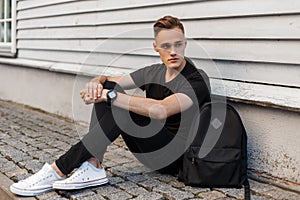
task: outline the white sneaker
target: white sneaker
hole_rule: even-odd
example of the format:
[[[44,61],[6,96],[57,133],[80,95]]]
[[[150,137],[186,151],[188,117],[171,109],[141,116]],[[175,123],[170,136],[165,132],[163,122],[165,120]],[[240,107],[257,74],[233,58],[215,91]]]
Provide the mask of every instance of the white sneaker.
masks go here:
[[[35,174],[25,179],[11,185],[10,188],[11,192],[12,192],[18,195],[25,196],[35,196],[51,190],[53,189],[52,186],[54,182],[60,180],[65,179],[65,177],[60,177],[51,166],[47,163],[42,167],[42,169]]]
[[[61,181],[57,181],[53,184],[53,188],[55,189],[68,190],[80,189],[88,187],[97,186],[102,185],[108,183],[108,180],[106,176],[105,170],[102,168],[97,168],[90,163],[86,161],[73,173],[73,175],[66,179]]]

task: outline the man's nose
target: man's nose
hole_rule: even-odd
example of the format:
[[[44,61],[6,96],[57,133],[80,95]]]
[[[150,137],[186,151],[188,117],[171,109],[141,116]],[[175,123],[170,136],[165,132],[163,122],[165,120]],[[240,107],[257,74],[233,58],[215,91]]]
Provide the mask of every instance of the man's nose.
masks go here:
[[[171,56],[172,55],[176,55],[177,54],[176,49],[172,44],[170,51]]]

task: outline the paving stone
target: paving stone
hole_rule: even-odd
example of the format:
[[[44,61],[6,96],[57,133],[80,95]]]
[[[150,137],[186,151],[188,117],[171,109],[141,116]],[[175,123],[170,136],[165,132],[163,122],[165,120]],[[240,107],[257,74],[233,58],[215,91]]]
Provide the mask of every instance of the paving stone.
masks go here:
[[[133,196],[127,193],[128,192],[121,191],[120,192],[114,193],[112,193],[105,195],[105,197],[111,200],[116,200],[116,199],[120,200],[124,200],[131,199]]]
[[[61,153],[61,150],[54,148],[43,148],[42,151],[48,153],[52,156],[54,156]]]
[[[226,194],[225,196],[223,193],[216,191],[209,191],[211,192],[207,192],[201,193],[197,196],[199,197],[207,200],[214,200],[222,198],[226,198]]]
[[[108,186],[99,188],[95,191],[97,194],[101,194],[103,197],[114,200],[115,199],[121,200],[122,199],[128,199],[133,197],[133,196],[127,193],[120,189],[119,189],[111,186]]]
[[[105,198],[100,195],[95,195],[93,196],[87,196],[74,199],[76,200],[107,200]]]
[[[6,160],[4,163],[2,163],[0,170],[3,174],[4,173],[15,171],[20,169],[14,162]]]
[[[133,187],[135,188],[130,188],[125,190],[125,191],[133,196],[137,196],[135,197],[142,195],[146,195],[148,194],[149,196],[150,192],[145,189],[141,187]]]
[[[180,188],[181,189],[185,187],[185,184],[182,182],[176,181],[178,180],[172,180],[174,181],[170,181],[168,184],[176,188]]]
[[[166,174],[162,176],[161,174],[157,174],[157,176],[155,178],[163,182],[168,183],[172,181],[176,181],[177,179],[177,177],[170,175]]]
[[[125,178],[129,176],[131,176],[135,174],[141,174],[139,173],[133,172],[130,170],[128,170],[128,168],[122,166],[122,165],[119,165],[109,168],[109,171],[116,176],[121,176],[119,177]]]
[[[147,193],[149,194],[139,195],[138,197],[131,199],[134,200],[165,200],[165,199],[161,194],[153,193]]]
[[[78,200],[80,199],[84,199],[82,198],[88,199],[95,198],[97,196],[96,193],[90,190],[87,190],[83,191],[77,191],[71,195],[70,194],[70,199]]]
[[[144,188],[140,187],[134,183],[129,181],[125,182],[124,182],[116,185],[116,186],[130,194],[134,196],[145,195],[150,193]]]
[[[186,187],[180,188],[184,191],[188,191],[194,194],[195,195],[197,195],[201,193],[208,192],[211,190],[208,188],[193,187],[189,186],[184,186]]]
[[[75,190],[57,190],[57,193],[64,197],[68,198],[69,199],[77,199],[83,197],[95,196],[96,194],[93,190],[93,188],[85,188],[87,189]]]
[[[31,173],[35,173],[37,172],[43,167],[44,163],[43,163],[38,160],[35,159],[31,160],[27,160],[19,163]]]
[[[126,190],[126,191],[132,188],[140,187],[137,185],[137,184],[130,181],[126,181],[126,182],[116,184],[116,186],[122,189],[122,190]]]
[[[163,183],[157,180],[150,178],[144,181],[136,183],[138,184],[138,185],[143,187],[150,191],[152,191],[154,187],[159,186],[157,185],[163,184]]]
[[[279,189],[274,187],[274,189],[264,192],[261,193],[262,195],[271,197],[277,200],[299,200],[300,198],[300,194],[299,194],[292,192],[286,191],[282,189]]]
[[[41,139],[37,141],[34,147],[38,149],[36,150],[39,151],[45,148],[47,148],[47,149],[52,147],[44,142],[45,141],[42,137]]]
[[[243,189],[239,189],[223,188],[221,189],[217,188],[219,189],[215,189],[213,190],[219,191],[230,197],[233,197],[237,199],[244,199],[244,189],[242,188]]]
[[[106,168],[111,168],[115,166],[119,165],[119,163],[115,162],[112,160],[108,160],[105,158],[104,157],[103,164],[102,165]]]
[[[125,181],[123,178],[119,177],[109,177],[109,184],[114,185],[115,185],[119,183],[121,183]]]
[[[11,171],[5,172],[5,175],[9,177],[10,178],[11,178],[15,176],[26,174],[28,173],[26,169],[21,169],[19,168],[14,170],[12,169]]]
[[[35,197],[39,200],[50,200],[48,199],[55,200],[64,200],[69,199],[64,197],[63,197],[56,192],[54,191],[50,191],[52,192],[48,192],[37,196]]]
[[[254,180],[249,180],[251,190],[255,192],[256,193],[261,193],[269,191],[274,189],[274,187],[268,184],[265,184],[253,181]]]
[[[270,199],[274,200],[274,199],[269,197],[256,195],[251,195],[251,200],[270,200]]]
[[[153,191],[161,194],[167,198],[168,199],[177,200],[182,199],[186,199],[194,197],[194,195],[192,193],[184,191],[182,191],[172,187],[172,186],[165,184],[160,184],[153,188]]]
[[[116,188],[116,187],[109,185],[105,185],[103,186],[102,186],[94,190],[97,194],[99,194],[103,196],[105,196],[110,193],[116,193],[122,190]]]

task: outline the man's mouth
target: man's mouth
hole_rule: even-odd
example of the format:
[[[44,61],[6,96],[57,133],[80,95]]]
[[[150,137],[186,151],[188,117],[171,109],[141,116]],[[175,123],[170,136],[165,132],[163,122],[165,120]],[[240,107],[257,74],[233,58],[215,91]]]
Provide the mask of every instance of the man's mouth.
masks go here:
[[[170,62],[177,62],[178,60],[178,58],[172,58],[167,60]]]

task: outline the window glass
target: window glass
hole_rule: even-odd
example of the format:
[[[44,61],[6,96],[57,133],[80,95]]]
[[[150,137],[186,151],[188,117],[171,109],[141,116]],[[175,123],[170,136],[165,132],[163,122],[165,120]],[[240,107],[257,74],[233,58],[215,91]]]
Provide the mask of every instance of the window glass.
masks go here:
[[[0,19],[4,19],[4,9],[5,11],[4,5],[4,1],[6,0],[0,0]]]
[[[7,0],[6,3],[6,18],[9,18],[10,20],[11,16],[11,0]]]
[[[6,25],[6,42],[10,42],[8,43],[12,42],[11,35],[11,22],[7,22]]]
[[[4,42],[4,22],[0,22],[0,42]]]

